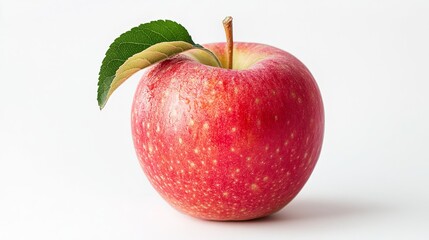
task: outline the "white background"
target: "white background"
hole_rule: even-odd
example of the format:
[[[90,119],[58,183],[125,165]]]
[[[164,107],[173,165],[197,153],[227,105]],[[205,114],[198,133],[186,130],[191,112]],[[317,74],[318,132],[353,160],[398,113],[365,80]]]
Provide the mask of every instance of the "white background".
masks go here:
[[[276,1],[126,1],[83,1],[30,0],[26,1],[0,0],[0,239],[282,239],[429,239],[429,151],[429,1],[424,1]],[[323,151],[313,175],[299,196],[282,211],[272,217],[250,222],[228,223],[202,221],[180,214],[163,201],[150,185],[139,166],[133,148],[130,130],[130,108],[138,76],[133,77],[116,92],[102,112],[97,108],[96,95],[98,71],[107,47],[121,33],[141,23],[159,19],[171,19],[182,23],[198,43],[225,41],[221,20],[227,15],[234,16],[235,40],[266,43],[291,52],[305,63],[317,80],[323,95],[326,111],[326,133]]]

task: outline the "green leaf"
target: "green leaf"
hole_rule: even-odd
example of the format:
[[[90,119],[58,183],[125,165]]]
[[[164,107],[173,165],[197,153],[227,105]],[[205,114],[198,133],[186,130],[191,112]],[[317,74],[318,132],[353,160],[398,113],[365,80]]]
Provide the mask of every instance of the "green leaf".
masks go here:
[[[216,56],[208,50],[203,48],[199,45],[194,43],[191,37],[185,28],[181,25],[175,22],[168,20],[159,20],[143,24],[124,33],[111,44],[102,63],[100,70],[98,82],[98,93],[97,98],[100,109],[104,107],[109,97],[117,87],[133,74],[142,69],[155,63],[190,49],[197,49],[204,50],[205,54],[192,52],[186,55],[193,57],[205,64],[216,62],[217,66],[220,66]],[[207,58],[207,53],[211,56]]]

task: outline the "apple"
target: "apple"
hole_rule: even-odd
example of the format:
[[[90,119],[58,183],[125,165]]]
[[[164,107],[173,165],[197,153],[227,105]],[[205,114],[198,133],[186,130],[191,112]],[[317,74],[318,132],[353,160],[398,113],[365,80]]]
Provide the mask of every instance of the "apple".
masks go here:
[[[139,161],[150,182],[163,198],[175,208],[182,212],[198,218],[213,220],[248,220],[269,215],[281,209],[293,199],[303,187],[313,170],[321,151],[324,131],[324,111],[320,91],[311,73],[299,60],[287,52],[271,46],[254,43],[234,42],[233,47],[234,54],[231,69],[207,66],[184,54],[159,62],[146,70],[135,93],[132,109],[132,136]],[[226,42],[203,45],[218,57],[223,64],[227,61]]]

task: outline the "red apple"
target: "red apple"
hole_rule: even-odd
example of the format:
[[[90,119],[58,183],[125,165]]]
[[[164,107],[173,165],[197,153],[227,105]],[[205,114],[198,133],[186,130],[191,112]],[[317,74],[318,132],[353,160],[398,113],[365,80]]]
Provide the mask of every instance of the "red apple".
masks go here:
[[[324,130],[324,111],[320,92],[314,79],[306,67],[296,58],[287,52],[270,46],[253,43],[234,43],[234,51],[233,70],[204,65],[186,56],[182,55],[165,60],[155,65],[145,72],[136,91],[132,109],[132,133],[136,151],[142,167],[150,182],[166,201],[180,211],[199,218],[214,220],[246,220],[262,217],[278,211],[291,201],[303,187],[315,166],[321,150]],[[205,45],[225,63],[225,42]]]

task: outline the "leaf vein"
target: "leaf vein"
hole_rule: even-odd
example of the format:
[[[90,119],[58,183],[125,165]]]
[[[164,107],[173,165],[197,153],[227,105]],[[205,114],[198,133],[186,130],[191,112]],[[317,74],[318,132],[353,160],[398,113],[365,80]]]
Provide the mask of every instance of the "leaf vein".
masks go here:
[[[151,29],[146,28],[142,28],[142,31],[144,29],[154,34],[158,35],[166,41],[168,41],[168,39],[162,34]]]

